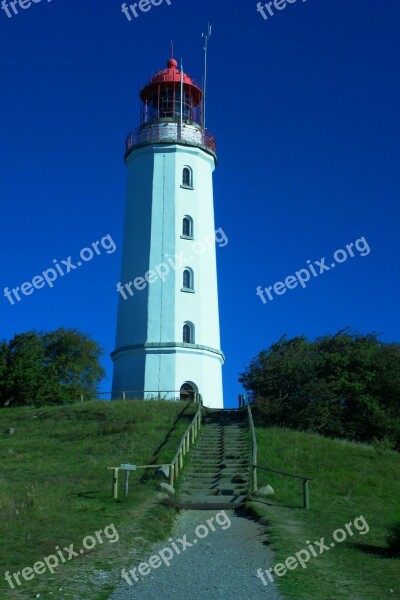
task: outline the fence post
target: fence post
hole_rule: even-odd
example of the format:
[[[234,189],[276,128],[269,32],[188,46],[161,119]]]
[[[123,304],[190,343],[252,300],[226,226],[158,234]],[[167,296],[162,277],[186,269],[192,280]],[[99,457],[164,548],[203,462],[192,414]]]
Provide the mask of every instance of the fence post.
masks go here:
[[[183,467],[183,451],[182,446],[181,446],[179,454],[179,466],[181,470]]]
[[[125,478],[124,493],[125,497],[128,497],[129,487],[129,472],[127,469],[125,472]]]
[[[125,401],[126,399],[126,394],[123,390],[122,395],[122,400]]]
[[[172,488],[174,485],[174,466],[172,463],[170,466],[170,475],[169,482]]]
[[[192,445],[194,444],[195,440],[195,430],[194,426],[192,426],[191,431],[192,441]]]
[[[119,470],[120,469],[116,468],[112,471],[112,491],[113,499],[118,499],[118,486],[119,474]]]
[[[308,479],[304,479],[303,482],[303,491],[304,503],[304,507],[305,509],[309,509],[309,494]]]

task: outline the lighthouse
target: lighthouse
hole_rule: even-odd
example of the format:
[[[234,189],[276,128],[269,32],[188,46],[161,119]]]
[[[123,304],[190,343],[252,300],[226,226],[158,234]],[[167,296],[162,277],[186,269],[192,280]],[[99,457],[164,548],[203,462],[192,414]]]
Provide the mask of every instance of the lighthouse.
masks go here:
[[[224,356],[220,347],[220,341],[213,190],[213,174],[216,164],[216,145],[214,137],[203,126],[202,91],[172,57],[167,64],[167,68],[156,73],[140,92],[141,106],[140,126],[129,134],[126,141],[125,163],[128,173],[121,275],[117,286],[119,301],[115,351],[111,354],[114,365],[113,382],[113,397],[149,398],[160,397],[168,400],[201,396],[205,407],[223,408],[222,370]]]

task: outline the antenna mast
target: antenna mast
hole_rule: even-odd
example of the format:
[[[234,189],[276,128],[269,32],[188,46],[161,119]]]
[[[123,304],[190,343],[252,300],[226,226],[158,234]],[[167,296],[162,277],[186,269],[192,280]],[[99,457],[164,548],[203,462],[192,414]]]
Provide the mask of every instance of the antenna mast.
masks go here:
[[[203,128],[206,129],[206,102],[207,80],[207,65],[208,43],[209,39],[212,33],[212,27],[209,22],[206,35],[203,32],[202,36],[204,39],[204,66],[203,99]]]
[[[184,93],[184,87],[183,83],[184,79],[183,67],[182,58],[181,59],[181,64],[180,85],[180,122],[181,130],[182,132],[183,120],[183,103],[184,97],[183,99]]]

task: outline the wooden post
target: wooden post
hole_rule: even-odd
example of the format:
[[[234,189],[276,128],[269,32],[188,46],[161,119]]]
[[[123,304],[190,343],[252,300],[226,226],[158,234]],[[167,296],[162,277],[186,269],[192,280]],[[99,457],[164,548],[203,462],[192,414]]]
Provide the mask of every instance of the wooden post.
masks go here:
[[[253,456],[254,464],[253,483],[253,488],[254,493],[256,493],[258,489],[257,469],[257,464],[258,460],[257,455],[257,446],[255,441]]]
[[[309,494],[308,479],[304,479],[303,482],[303,489],[304,503],[304,507],[305,509],[309,509]]]
[[[191,442],[192,440],[192,445],[194,444],[195,440],[195,429],[193,425],[191,429],[191,435],[192,437]]]
[[[125,401],[126,399],[126,394],[123,390],[122,395],[122,400]]]
[[[84,399],[83,394],[80,394],[80,400],[82,404],[84,401]]]
[[[169,483],[171,486],[172,488],[174,485],[174,466],[172,463],[170,466],[170,474]]]
[[[130,473],[127,469],[125,472],[125,479],[124,492],[124,496],[127,497],[128,497],[129,487],[129,473]]]
[[[181,446],[179,454],[179,466],[181,470],[183,467],[183,451],[182,446]]]
[[[119,474],[119,470],[120,469],[116,468],[112,470],[112,491],[113,499],[118,499],[118,486]]]
[[[253,464],[253,492],[256,493],[258,488],[257,475],[257,465],[255,464]]]

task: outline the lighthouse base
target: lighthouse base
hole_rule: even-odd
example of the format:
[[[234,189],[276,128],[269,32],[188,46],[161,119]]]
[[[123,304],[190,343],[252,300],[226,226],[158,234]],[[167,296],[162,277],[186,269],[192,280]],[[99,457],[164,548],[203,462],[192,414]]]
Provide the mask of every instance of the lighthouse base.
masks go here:
[[[144,344],[121,348],[111,354],[114,364],[113,391],[113,398],[137,398],[144,399],[161,398],[167,400],[178,400],[187,398],[197,393],[201,395],[204,406],[211,408],[223,408],[222,367],[224,360],[223,354],[219,350],[193,344],[164,343],[166,344]]]

